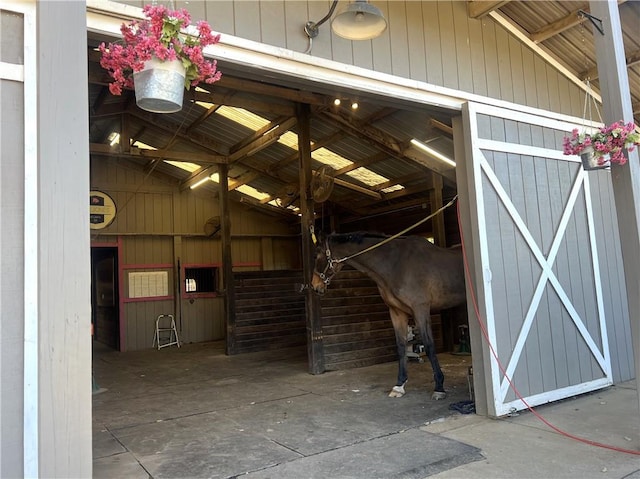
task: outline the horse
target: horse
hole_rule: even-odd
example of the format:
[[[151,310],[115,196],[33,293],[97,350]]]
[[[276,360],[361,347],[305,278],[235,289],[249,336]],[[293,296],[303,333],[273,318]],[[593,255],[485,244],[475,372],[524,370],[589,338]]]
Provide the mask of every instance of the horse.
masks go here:
[[[461,305],[466,302],[466,295],[462,251],[460,247],[450,248],[439,247],[420,236],[391,237],[379,234],[364,232],[334,233],[321,238],[317,243],[315,264],[311,284],[312,289],[320,295],[324,294],[332,279],[346,263],[367,275],[376,283],[381,296],[388,308],[394,329],[399,362],[397,382],[388,397],[400,397],[404,395],[407,381],[407,338],[409,318],[413,317],[433,370],[435,386],[431,399],[436,400],[445,399],[444,377],[436,355],[431,325],[431,312]]]

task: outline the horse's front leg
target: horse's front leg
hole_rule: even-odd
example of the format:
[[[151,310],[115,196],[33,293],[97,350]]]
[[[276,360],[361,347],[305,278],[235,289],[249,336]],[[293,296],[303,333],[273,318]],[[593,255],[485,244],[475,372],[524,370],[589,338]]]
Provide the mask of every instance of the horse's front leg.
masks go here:
[[[415,311],[414,319],[419,329],[421,339],[423,342],[425,350],[431,364],[434,376],[435,389],[432,395],[432,399],[439,400],[446,398],[446,393],[444,389],[444,375],[440,367],[436,354],[431,325],[430,310],[428,306],[419,311]]]
[[[398,356],[398,373],[397,382],[389,394],[389,397],[402,397],[405,393],[404,387],[408,379],[407,370],[407,357],[406,353],[408,328],[408,316],[401,311],[390,308],[390,314],[395,333]]]

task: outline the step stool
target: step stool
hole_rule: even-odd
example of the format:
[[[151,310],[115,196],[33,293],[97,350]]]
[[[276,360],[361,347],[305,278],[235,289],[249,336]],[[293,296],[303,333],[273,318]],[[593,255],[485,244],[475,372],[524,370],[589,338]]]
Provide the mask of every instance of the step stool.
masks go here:
[[[170,314],[162,314],[157,317],[156,322],[153,344],[153,348],[157,345],[157,349],[159,350],[164,347],[175,345],[181,347],[175,322],[174,316]],[[168,331],[168,337],[166,336]]]

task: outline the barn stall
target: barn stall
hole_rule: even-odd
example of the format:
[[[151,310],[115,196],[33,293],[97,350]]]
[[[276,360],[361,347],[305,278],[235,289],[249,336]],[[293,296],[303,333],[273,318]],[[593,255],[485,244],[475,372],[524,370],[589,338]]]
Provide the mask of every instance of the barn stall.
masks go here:
[[[475,101],[480,104],[493,104],[520,112],[527,112],[542,117],[549,115],[534,108],[541,108],[556,112],[553,116],[559,117],[559,113],[573,116],[572,118],[564,118],[564,125],[542,126],[546,134],[546,127],[555,131],[550,135],[556,138],[543,146],[553,145],[557,151],[562,133],[570,126],[580,126],[583,95],[576,83],[557,70],[557,66],[550,58],[543,55],[544,52],[527,43],[514,28],[504,21],[505,15],[516,19],[522,26],[534,21],[535,16],[528,14],[526,6],[519,10],[523,2],[512,2],[483,17],[483,12],[472,13],[474,9],[467,11],[464,4],[453,2],[451,4],[433,4],[428,2],[401,2],[400,4],[389,3],[385,11],[388,17],[409,25],[408,18],[422,18],[425,23],[436,21],[438,28],[394,28],[385,36],[383,44],[377,41],[367,45],[363,51],[360,46],[365,44],[347,42],[340,45],[341,40],[334,36],[321,36],[314,40],[312,57],[295,53],[305,51],[310,40],[299,33],[299,25],[287,24],[283,28],[278,22],[284,22],[283,17],[269,7],[290,9],[286,18],[296,18],[299,14],[305,21],[311,18],[320,18],[324,14],[327,6],[324,2],[265,2],[261,4],[240,3],[231,8],[231,2],[218,5],[219,8],[215,8],[215,19],[210,19],[215,28],[227,34],[227,42],[214,52],[220,60],[220,67],[225,68],[229,78],[250,79],[258,82],[262,88],[265,84],[295,91],[296,94],[313,93],[327,97],[321,101],[327,103],[337,93],[349,100],[352,96],[358,96],[358,103],[361,104],[360,98],[368,99],[377,107],[383,105],[414,113],[415,109],[427,114],[428,123],[420,119],[422,125],[428,124],[438,132],[438,136],[446,139],[447,131],[451,137],[448,139],[459,143],[453,155],[460,166],[463,169],[463,159],[470,161],[467,153],[473,141],[474,116],[462,114],[462,123],[456,127],[456,118],[463,112],[462,104]],[[122,234],[110,238],[105,234],[93,233],[93,244],[97,248],[115,248],[118,264],[111,260],[111,267],[108,260],[102,264],[108,275],[109,267],[112,271],[122,271],[141,274],[127,275],[125,280],[118,283],[118,307],[127,299],[127,305],[121,308],[132,308],[119,318],[116,336],[111,333],[110,338],[118,348],[124,345],[149,343],[153,330],[145,323],[155,316],[172,308],[182,313],[187,304],[196,308],[204,307],[205,314],[210,314],[214,322],[195,322],[186,326],[186,316],[181,316],[183,327],[189,327],[192,340],[207,340],[226,328],[226,334],[235,329],[227,316],[229,308],[222,308],[229,294],[234,294],[227,289],[225,299],[219,294],[221,291],[192,292],[180,302],[173,300],[172,297],[183,297],[178,287],[182,282],[180,278],[186,279],[187,267],[190,274],[205,269],[226,268],[226,278],[233,276],[233,269],[259,269],[258,264],[269,264],[277,256],[276,249],[268,244],[282,237],[285,244],[298,234],[303,246],[295,251],[303,251],[308,241],[303,240],[308,229],[295,222],[296,231],[292,233],[287,222],[287,232],[270,230],[268,233],[258,231],[261,255],[267,258],[263,263],[263,257],[253,253],[246,261],[242,260],[242,253],[233,254],[231,250],[239,247],[232,241],[233,235],[238,234],[248,242],[256,239],[251,237],[257,233],[249,228],[237,232],[226,229],[227,238],[221,246],[219,256],[206,248],[194,251],[186,264],[181,249],[183,240],[193,236],[193,245],[202,240],[211,241],[205,232],[213,230],[205,229],[204,225],[214,223],[216,215],[225,220],[224,200],[217,209],[214,206],[205,213],[193,213],[197,208],[189,209],[190,214],[199,215],[191,220],[184,229],[178,229],[171,223],[176,221],[177,211],[190,201],[196,206],[199,201],[213,203],[211,196],[215,195],[217,187],[210,184],[208,193],[194,193],[193,197],[182,204],[179,202],[189,196],[180,189],[196,184],[199,179],[197,173],[188,175],[190,183],[184,183],[177,188],[183,198],[172,198],[171,207],[173,217],[168,217],[166,211],[156,209],[154,199],[159,199],[158,192],[150,189],[144,193],[150,195],[146,202],[139,195],[147,182],[167,188],[173,196],[176,193],[175,182],[183,182],[185,177],[177,177],[174,170],[162,172],[166,162],[127,158],[129,152],[117,150],[115,162],[122,163],[128,169],[138,171],[130,179],[123,179],[116,169],[113,169],[114,178],[101,178],[96,182],[95,188],[107,189],[106,186],[118,185],[111,193],[132,193],[125,196],[124,203],[128,201],[138,205],[142,203],[145,206],[136,212],[127,205],[125,209],[132,216],[150,223],[143,233],[137,228],[133,231],[122,230]],[[582,339],[576,342],[577,350],[587,353],[583,355],[587,358],[590,353],[594,359],[589,359],[589,371],[567,374],[568,379],[557,381],[549,387],[561,389],[576,380],[599,387],[604,376],[605,382],[622,380],[633,375],[632,359],[629,357],[630,346],[629,315],[624,306],[627,303],[626,297],[614,298],[613,295],[603,293],[597,304],[603,304],[605,312],[604,323],[613,327],[610,329],[616,334],[602,334],[603,315],[598,313],[598,321],[591,322],[579,332],[588,345],[579,344]],[[122,19],[129,16],[137,16],[139,12],[121,4],[107,2],[89,2],[88,28],[90,33],[89,38],[115,38],[118,35],[117,26]],[[372,137],[387,148],[384,154],[393,157],[392,154],[404,153],[402,156],[408,154],[404,144],[393,141],[393,137],[387,137],[374,130],[373,132],[366,129],[369,124],[375,124],[375,114],[363,117],[360,122],[351,123],[354,134],[366,134],[368,138]],[[159,118],[148,118],[147,124],[136,131],[129,130],[130,117],[121,122],[121,129],[125,134],[124,137],[135,138],[137,135],[144,135],[150,125],[154,127],[165,125],[164,138],[158,143],[160,149],[172,149],[167,143],[184,123],[176,121],[166,124]],[[175,149],[179,153],[178,158],[171,158],[177,161],[193,160],[197,157],[202,164],[215,163],[215,158],[210,158],[211,149],[202,149],[202,137],[194,134],[189,138],[189,146],[182,145],[180,149]],[[410,152],[408,165],[414,166],[426,164],[429,170],[434,171],[444,180],[441,187],[436,187],[435,195],[442,194],[445,188],[446,168],[431,156]],[[154,301],[145,301],[150,296],[136,297],[136,289],[127,282],[136,278],[161,278],[161,294],[153,295]],[[611,198],[610,179],[605,177],[598,189],[592,188],[585,192],[577,187],[568,193],[565,191],[562,193],[575,200],[575,193],[581,198],[593,195],[596,199],[595,204],[612,205],[603,198]],[[602,255],[597,255],[600,271],[623,271],[620,252],[615,246],[618,244],[617,238],[613,242],[607,237],[607,244],[611,245],[605,261]],[[548,29],[545,34],[552,33],[547,37],[549,45],[561,41],[575,40],[574,44],[584,43],[579,41],[585,34],[579,27],[560,34],[559,29]],[[582,71],[580,67],[587,63],[595,64],[593,51],[582,51],[577,55],[577,48],[573,49],[570,55],[565,55],[567,65],[573,61],[572,71]],[[267,201],[259,206],[253,201],[240,196],[244,200],[240,202],[242,218],[259,210],[268,210]],[[602,232],[618,232],[614,214],[608,213],[597,218],[594,224],[604,225]],[[427,33],[421,36],[421,40],[411,45],[426,45],[417,49],[410,50],[400,47],[409,42],[406,35],[397,32],[412,32],[414,36],[419,30]],[[622,22],[633,22],[638,13],[634,9],[638,7],[632,1],[619,7],[626,10]],[[499,340],[506,344],[505,351],[509,351],[509,342],[517,351],[529,339],[516,336]],[[16,10],[26,19],[27,32],[36,24],[32,21],[36,14],[42,14],[22,7]],[[551,8],[545,13],[546,19],[540,23],[551,24],[552,20],[564,15],[568,17],[572,9],[565,7],[561,14],[556,13]],[[328,214],[326,224],[331,224],[331,229],[341,228],[345,215]],[[278,186],[286,185],[299,179],[299,171],[289,175],[275,175],[279,181]],[[241,183],[251,176],[247,174],[251,169],[246,166],[235,175],[221,175],[223,184],[228,178],[239,179],[244,174],[248,175],[239,181]],[[105,93],[94,98],[91,108],[99,107],[114,101]],[[210,13],[203,3],[192,6],[195,15],[207,18]],[[483,253],[480,247],[480,235],[474,238],[475,231],[470,226],[467,231],[475,246],[478,240],[477,253],[479,259]],[[428,40],[435,40],[441,46],[437,58],[431,57],[435,51],[427,49]],[[457,171],[454,180],[456,191],[464,197],[464,191],[459,188],[465,178]],[[112,155],[112,148],[98,147],[99,151],[92,150],[96,158]],[[279,195],[276,189],[271,189],[270,198],[290,198],[290,188],[281,190],[285,193]],[[347,190],[354,190],[353,185],[364,189],[376,190],[357,181],[348,181]],[[216,91],[203,94],[206,98],[203,103],[226,104],[227,100],[215,100],[209,96]],[[461,28],[467,32],[466,37],[477,39],[468,43],[455,41],[466,36],[453,33]],[[539,387],[543,389],[548,386],[535,384],[539,381],[533,379],[530,394],[540,395]],[[265,116],[273,127],[280,116],[286,116],[286,113],[279,109],[277,116]],[[114,305],[114,300],[107,295],[98,297],[105,307]],[[637,71],[629,68],[629,81],[631,85],[637,85]],[[254,144],[245,153],[264,146],[271,138],[261,138],[258,144]],[[254,90],[254,86],[246,86],[249,95],[264,96],[264,90]],[[287,268],[286,264],[296,261],[289,255],[274,269]],[[609,348],[609,360],[612,363],[609,366],[604,344],[615,341],[615,346]],[[463,208],[462,215],[472,212],[472,201],[467,197],[467,208]],[[393,175],[383,176],[395,184],[405,184]],[[315,99],[295,100],[294,102],[313,106]],[[430,203],[424,200],[418,202],[425,210],[433,211]],[[114,107],[113,116],[122,116],[122,104]],[[256,7],[264,8],[262,15],[251,15],[251,9]],[[109,23],[99,12],[109,12],[106,17],[115,14],[115,20]],[[490,134],[490,141],[498,141],[500,128]],[[229,262],[225,262],[223,256],[233,257],[236,264],[229,269]],[[20,82],[20,76],[10,74],[7,81]],[[219,190],[233,194],[233,183]],[[606,176],[606,172],[590,175],[589,180]],[[108,146],[114,140],[105,138],[97,142]],[[355,203],[352,200],[334,202],[343,206]],[[535,373],[527,366],[524,375],[534,377]],[[263,149],[270,150],[279,146],[274,141]],[[292,66],[308,68],[308,72],[300,75],[300,71]],[[475,196],[473,200],[476,204],[482,204],[478,200],[484,200],[484,196]],[[204,168],[202,175],[212,173],[215,168]],[[411,170],[405,172],[405,178],[415,178]],[[136,242],[146,236],[150,240],[147,244]],[[184,247],[188,252],[194,246],[188,241]],[[336,119],[340,125],[350,124],[343,119]],[[536,29],[534,25],[527,25],[532,35]],[[25,69],[33,68],[33,63],[25,62]],[[214,318],[224,316],[222,323],[216,323]],[[577,171],[579,168],[575,163],[565,159]],[[554,275],[544,274],[552,283]],[[618,310],[609,306],[614,304],[622,305]],[[472,334],[472,339],[478,342],[480,336]],[[481,352],[482,346],[476,344],[475,351]],[[477,75],[466,75],[464,72],[475,71]],[[52,40],[52,46],[65,39]],[[423,135],[424,141],[432,139],[430,135]],[[300,252],[300,263],[307,257]],[[580,181],[572,184],[585,185],[581,176]],[[176,261],[176,250],[180,259],[180,267]],[[279,99],[286,104],[287,94]],[[523,153],[509,151],[508,154],[522,155]],[[465,180],[471,183],[477,181],[471,177]],[[619,284],[624,282],[619,275],[616,279]],[[580,329],[571,313],[571,321]],[[555,9],[559,2],[549,2]],[[624,296],[624,289],[614,290]],[[233,91],[243,91],[237,86],[232,88]],[[283,38],[282,32],[293,32]],[[258,170],[260,165],[247,165]],[[169,159],[166,151],[161,159]],[[491,362],[486,354],[483,362]],[[264,227],[265,222],[260,220],[256,222]],[[104,119],[111,113],[103,111]],[[152,153],[146,153],[148,159],[153,158]],[[89,47],[89,57],[95,55]],[[205,158],[194,153],[206,153]],[[386,193],[385,200],[394,197]],[[345,64],[354,66],[352,68],[343,68]],[[184,152],[191,154],[189,158],[184,157]],[[367,162],[367,159],[360,159],[360,164]],[[340,190],[335,186],[331,194]],[[114,229],[115,223],[105,227]],[[98,335],[100,334],[98,321],[96,323]],[[87,135],[91,138],[93,126]],[[225,276],[219,276],[224,285]],[[265,22],[255,29],[256,23]],[[368,192],[361,195],[374,197]],[[76,356],[70,355],[68,361],[71,361]],[[313,124],[313,113],[311,114],[310,124]],[[121,186],[122,183],[129,183],[128,187]],[[171,237],[167,247],[166,237]],[[546,269],[544,262],[536,259]],[[55,224],[48,231],[55,231]],[[525,357],[529,344],[524,348]],[[469,224],[472,224],[473,218],[468,218]],[[131,241],[125,249],[122,245]],[[234,21],[234,16],[243,21]],[[506,104],[504,101],[512,101],[513,104]],[[600,297],[595,287],[596,298]],[[316,344],[313,350],[320,351]],[[517,369],[517,360],[512,366]],[[547,367],[538,367],[539,372]],[[588,208],[584,214],[589,217]],[[435,88],[424,84],[437,85]],[[296,117],[301,118],[297,109]],[[25,85],[28,86],[34,83],[26,82]],[[376,108],[378,114],[385,115]],[[367,222],[366,228],[373,226]],[[131,328],[131,333],[123,333]],[[498,386],[501,394],[503,386]],[[376,71],[375,76],[368,72]],[[419,6],[420,15],[416,15]],[[245,102],[241,107],[249,106]],[[611,351],[616,351],[615,355],[610,354]],[[476,59],[483,59],[479,64]],[[637,95],[632,98],[637,102]],[[498,98],[502,101],[489,100]],[[507,122],[515,120],[506,118]],[[182,264],[187,265],[183,271]],[[367,214],[359,214],[366,218]],[[534,248],[530,250],[536,255]],[[31,47],[33,43],[26,42]],[[347,58],[345,52],[350,52]],[[491,114],[485,114],[493,119]],[[537,138],[532,133],[531,138]],[[224,166],[219,169],[224,172]],[[364,204],[368,211],[366,200]],[[590,220],[585,225],[592,224]],[[51,309],[41,308],[42,311]],[[44,43],[39,46],[45,48]],[[488,121],[492,125],[494,120]],[[376,163],[369,157],[369,161]],[[484,167],[483,171],[490,171]],[[470,252],[476,254],[475,249]],[[60,333],[65,334],[63,328]],[[257,42],[262,45],[258,48]],[[274,48],[265,48],[264,45]],[[223,83],[218,86],[222,89]],[[27,36],[29,42],[32,38]],[[589,226],[584,226],[589,231]],[[205,231],[204,235],[199,230]],[[590,333],[585,335],[585,330]]]

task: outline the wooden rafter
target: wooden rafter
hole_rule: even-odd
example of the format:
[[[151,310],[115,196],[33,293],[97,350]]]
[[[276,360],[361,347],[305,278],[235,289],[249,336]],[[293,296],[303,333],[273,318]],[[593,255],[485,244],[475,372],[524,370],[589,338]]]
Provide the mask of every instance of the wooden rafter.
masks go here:
[[[228,154],[227,148],[216,142],[212,141],[210,137],[195,132],[185,133],[182,129],[180,124],[165,118],[160,114],[155,114],[146,112],[136,107],[132,107],[126,111],[131,115],[145,122],[149,128],[157,129],[171,135],[176,135],[176,137],[186,142],[201,148],[214,152],[215,154],[226,155]]]
[[[446,167],[441,161],[432,158],[412,147],[408,147],[399,144],[397,140],[389,135],[371,126],[359,122],[355,122],[338,114],[327,112],[323,112],[324,116],[348,131],[354,136],[361,138],[373,144],[379,149],[385,152],[390,156],[406,161],[412,161],[421,164],[443,176],[450,183],[455,183],[455,170]]]
[[[580,11],[588,13],[590,12],[587,2],[580,8],[575,9],[561,18],[549,24],[548,24],[534,32],[530,33],[529,38],[535,43],[540,43],[548,39],[580,24],[588,20],[582,15],[580,15]],[[625,3],[627,0],[618,0],[618,5]]]
[[[626,63],[627,69],[640,63],[640,50],[636,50],[626,56]],[[598,78],[598,71],[596,66],[580,74],[580,78],[584,80],[590,79],[591,80]]]
[[[508,3],[509,0],[496,1],[480,0],[472,0],[467,2],[467,6],[468,16],[475,19],[481,18],[487,15],[493,11]]]
[[[583,16],[579,15],[580,10],[584,11],[588,13],[588,8],[586,5],[581,8],[575,9],[563,17],[551,23],[546,25],[535,32],[531,33],[529,36],[532,41],[536,43],[542,42],[564,31],[583,23],[587,19]]]

